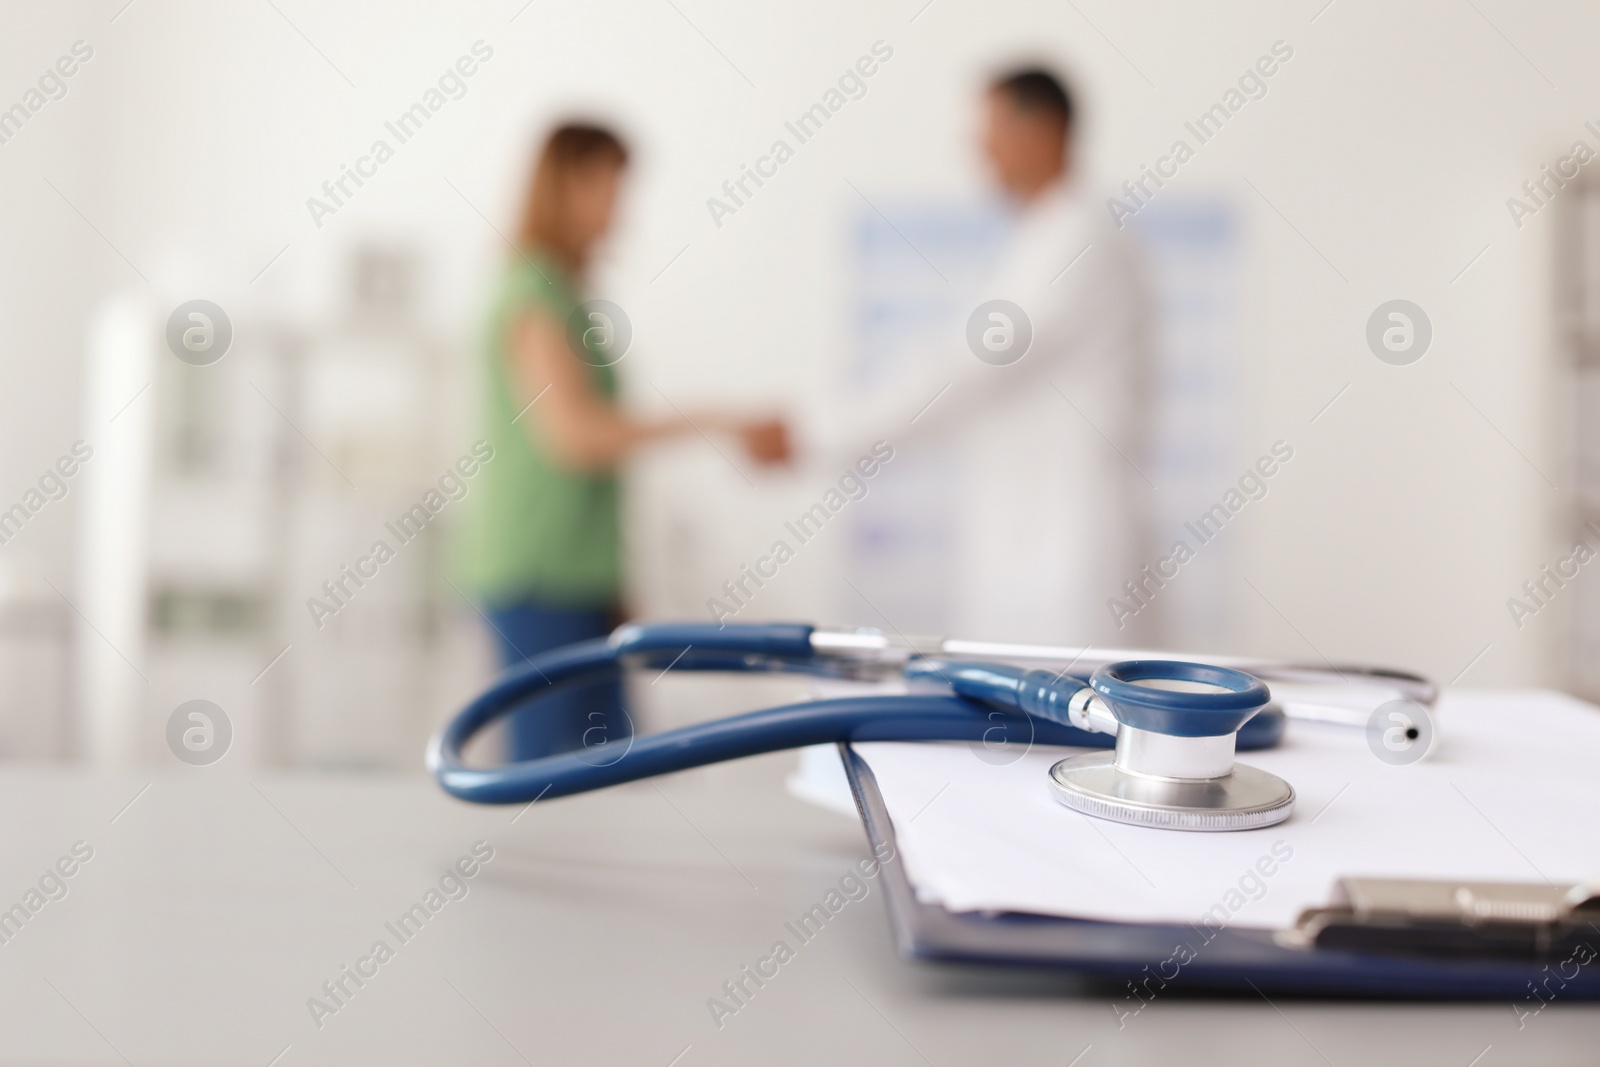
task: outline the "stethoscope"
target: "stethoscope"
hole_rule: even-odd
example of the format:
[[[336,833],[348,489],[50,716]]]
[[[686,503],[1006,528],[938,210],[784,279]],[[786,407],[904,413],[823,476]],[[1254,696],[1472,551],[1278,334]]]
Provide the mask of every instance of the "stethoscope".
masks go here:
[[[1042,745],[1100,749],[1062,759],[1050,768],[1048,784],[1056,800],[1086,815],[1155,828],[1207,831],[1243,830],[1281,822],[1292,814],[1295,792],[1280,776],[1234,761],[1234,753],[1279,745],[1289,718],[1366,724],[1367,713],[1340,704],[1274,702],[1264,679],[1293,686],[1354,686],[1386,693],[1428,708],[1436,701],[1436,686],[1417,675],[1377,667],[1334,665],[1320,667],[1247,660],[1200,661],[1173,655],[949,640],[899,641],[874,630],[832,630],[797,624],[626,624],[607,638],[560,647],[511,670],[443,727],[429,745],[427,767],[447,792],[463,800],[488,804],[529,803],[764,752],[832,742],[993,740],[999,719],[1005,736]],[[486,725],[566,686],[619,672],[627,668],[711,672],[777,672],[883,683],[885,691],[808,701],[486,769],[466,766],[461,751]]]

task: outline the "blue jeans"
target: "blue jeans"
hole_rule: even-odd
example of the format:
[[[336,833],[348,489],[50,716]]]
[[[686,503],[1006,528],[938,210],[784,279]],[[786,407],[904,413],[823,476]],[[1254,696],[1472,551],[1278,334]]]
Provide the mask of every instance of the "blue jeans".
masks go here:
[[[512,714],[509,723],[509,757],[516,761],[584,748],[586,741],[601,743],[624,740],[631,732],[631,723],[624,708],[620,675],[580,685],[540,698],[537,705]],[[612,610],[560,608],[525,601],[488,612],[504,667],[510,669],[541,653],[576,642],[606,637],[615,618]]]

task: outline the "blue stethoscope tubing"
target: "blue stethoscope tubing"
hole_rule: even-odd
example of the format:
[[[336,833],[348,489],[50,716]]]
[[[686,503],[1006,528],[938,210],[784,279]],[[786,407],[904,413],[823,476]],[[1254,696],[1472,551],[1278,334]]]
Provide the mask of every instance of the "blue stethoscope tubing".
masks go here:
[[[785,705],[623,741],[487,768],[468,767],[461,754],[469,741],[492,722],[575,683],[617,674],[627,666],[702,672],[770,672],[838,676],[841,667],[812,646],[813,627],[802,624],[734,624],[664,623],[624,626],[609,637],[551,650],[508,672],[437,732],[428,749],[427,766],[444,790],[462,800],[486,804],[514,804],[569,795],[746,756],[831,742],[904,741],[992,742],[996,737],[1051,746],[1111,747],[1114,738],[1058,722],[1047,698],[1043,707],[1026,703],[1027,694],[1041,692],[1040,673],[1000,664],[913,660],[905,675],[913,680],[947,680],[954,692],[871,694]],[[1284,735],[1283,712],[1267,707],[1238,730],[1238,750],[1274,747]],[[1067,685],[1081,688],[1085,682],[1068,677]]]

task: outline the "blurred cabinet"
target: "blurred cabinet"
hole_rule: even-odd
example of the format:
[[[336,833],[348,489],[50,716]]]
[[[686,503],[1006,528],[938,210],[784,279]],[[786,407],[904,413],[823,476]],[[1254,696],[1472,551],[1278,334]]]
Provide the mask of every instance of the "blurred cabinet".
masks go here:
[[[1581,541],[1600,554],[1600,183],[1586,170],[1570,190],[1563,190],[1563,224],[1558,228],[1556,277],[1557,323],[1568,353],[1570,432],[1568,436],[1570,500],[1563,540],[1563,553]],[[1574,596],[1564,599],[1563,667],[1572,692],[1591,700],[1600,699],[1600,579],[1593,573],[1598,567],[1585,567],[1575,580]]]
[[[149,531],[143,595],[148,605],[142,661],[146,678],[135,759],[161,759],[166,715],[189,698],[211,699],[227,712],[234,730],[232,762],[342,767],[414,767],[451,686],[461,674],[460,605],[450,604],[445,552],[452,513],[402,546],[384,525],[412,508],[470,442],[453,440],[459,373],[415,317],[419,257],[401,248],[358,247],[338,309],[316,322],[256,311],[236,317],[232,349],[212,366],[189,366],[160,351],[156,362],[149,498],[143,508]],[[381,538],[395,548],[395,557],[358,587],[344,575]],[[313,600],[335,610],[315,613]]]
[[[414,318],[418,263],[396,250],[367,249],[356,260],[350,300],[344,312],[306,336],[290,363],[295,411],[285,413],[317,447],[297,449],[285,518],[284,579],[274,599],[282,643],[291,646],[282,663],[292,733],[291,758],[301,764],[416,766],[430,723],[429,680],[437,674],[447,580],[446,533],[440,522],[404,544],[390,529],[436,481],[467,443],[447,441],[447,403],[451,388],[442,351]],[[395,555],[364,579],[354,569],[381,541]]]

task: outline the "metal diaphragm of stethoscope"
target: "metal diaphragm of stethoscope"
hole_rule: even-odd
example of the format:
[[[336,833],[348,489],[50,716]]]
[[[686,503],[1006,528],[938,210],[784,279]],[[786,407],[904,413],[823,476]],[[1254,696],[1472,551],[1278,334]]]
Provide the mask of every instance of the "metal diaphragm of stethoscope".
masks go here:
[[[1204,831],[1242,830],[1279,823],[1293,812],[1294,790],[1278,776],[1234,761],[1235,751],[1274,747],[1283,737],[1286,717],[1365,722],[1365,713],[1330,704],[1274,704],[1264,678],[1302,687],[1355,686],[1430,707],[1437,696],[1433,683],[1409,673],[1361,666],[1314,667],[1238,659],[1205,663],[1171,655],[945,640],[895,641],[874,630],[826,630],[798,624],[667,624],[625,625],[609,637],[556,649],[513,669],[444,726],[429,745],[427,765],[447,793],[477,803],[522,803],[576,793],[743,756],[828,742],[987,740],[999,715],[1036,744],[1100,749],[1061,760],[1050,768],[1048,785],[1061,803],[1090,816],[1157,828]],[[461,750],[488,724],[569,685],[629,668],[682,671],[779,672],[884,683],[885,692],[809,701],[496,767],[467,766]]]

